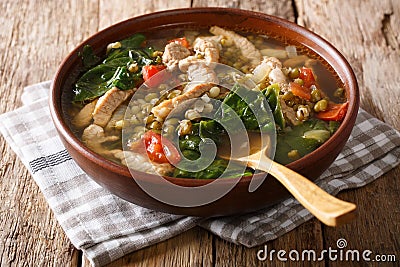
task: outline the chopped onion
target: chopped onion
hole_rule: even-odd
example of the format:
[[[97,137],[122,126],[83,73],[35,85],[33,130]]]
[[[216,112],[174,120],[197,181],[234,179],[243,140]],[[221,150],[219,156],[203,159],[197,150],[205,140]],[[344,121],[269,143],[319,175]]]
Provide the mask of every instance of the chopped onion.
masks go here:
[[[292,58],[297,56],[297,50],[295,46],[286,46],[285,49],[289,58]]]
[[[268,63],[264,61],[256,67],[253,71],[253,75],[252,80],[257,84],[261,82],[266,79],[270,72],[271,71],[271,67],[267,64]]]

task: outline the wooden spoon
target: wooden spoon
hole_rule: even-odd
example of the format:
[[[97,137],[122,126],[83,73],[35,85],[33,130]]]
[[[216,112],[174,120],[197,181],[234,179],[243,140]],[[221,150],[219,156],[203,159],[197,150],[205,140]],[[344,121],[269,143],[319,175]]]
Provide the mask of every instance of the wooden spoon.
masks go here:
[[[251,140],[250,145],[250,152],[245,155],[241,155],[231,156],[230,146],[224,146],[218,147],[218,156],[222,158],[244,163],[250,168],[262,170],[272,175],[307,209],[317,218],[326,225],[331,226],[339,226],[352,220],[355,216],[356,205],[352,203],[346,202],[334,197],[323,190],[315,184],[303,176],[288,168],[272,160],[266,156],[270,143],[269,136],[264,134],[261,141],[261,134],[256,132],[248,132],[248,140]],[[234,141],[235,137],[231,135],[231,143],[226,135],[223,138],[223,144],[232,144],[239,145]]]

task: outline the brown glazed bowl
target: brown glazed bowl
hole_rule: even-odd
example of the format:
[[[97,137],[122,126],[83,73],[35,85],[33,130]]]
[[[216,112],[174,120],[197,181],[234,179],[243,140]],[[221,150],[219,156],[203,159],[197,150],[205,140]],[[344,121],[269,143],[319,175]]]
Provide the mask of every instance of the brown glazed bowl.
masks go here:
[[[286,166],[314,181],[333,162],[344,146],[353,128],[359,106],[359,93],[356,78],[348,62],[330,43],[306,29],[286,20],[265,14],[242,10],[222,8],[190,8],[186,9],[171,10],[149,14],[133,18],[114,25],[97,33],[83,42],[72,51],[62,63],[56,74],[51,88],[50,103],[51,114],[59,134],[67,150],[79,166],[94,180],[112,193],[128,201],[147,208],[175,214],[182,214],[198,216],[216,216],[251,212],[276,203],[289,196],[289,192],[272,177],[268,176],[260,187],[255,192],[249,192],[248,188],[251,179],[258,179],[257,174],[252,177],[242,177],[231,191],[218,200],[205,205],[194,207],[182,207],[169,205],[159,201],[145,193],[135,181],[137,179],[162,187],[154,178],[154,175],[134,171],[134,180],[129,170],[108,160],[86,148],[70,129],[65,120],[62,102],[71,94],[73,83],[76,79],[82,64],[78,54],[86,44],[91,45],[97,55],[104,55],[107,44],[127,37],[135,33],[150,30],[160,30],[166,27],[183,26],[207,27],[216,25],[234,30],[240,30],[269,35],[290,44],[307,48],[316,56],[325,62],[343,84],[349,101],[349,109],[338,131],[326,142],[316,150],[300,159]],[[164,178],[173,183],[187,187],[196,187],[210,183],[210,180],[175,178]],[[224,183],[236,182],[235,179],[224,179]]]

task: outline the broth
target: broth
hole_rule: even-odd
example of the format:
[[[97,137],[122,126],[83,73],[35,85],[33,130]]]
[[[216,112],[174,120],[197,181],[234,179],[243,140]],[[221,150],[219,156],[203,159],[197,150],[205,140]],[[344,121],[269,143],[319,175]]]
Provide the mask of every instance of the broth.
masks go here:
[[[218,136],[225,134],[223,127],[213,120],[206,118],[207,113],[219,108],[211,103],[210,99],[229,105],[240,117],[248,130],[257,131],[268,128],[270,124],[254,125],[254,116],[243,101],[236,96],[238,91],[230,91],[218,81],[231,82],[235,90],[244,89],[235,83],[237,78],[228,73],[222,76],[212,64],[219,62],[244,72],[240,79],[249,79],[257,85],[248,94],[253,91],[263,95],[273,113],[277,135],[275,161],[286,164],[298,159],[314,150],[328,139],[337,129],[346,112],[347,104],[342,84],[324,62],[306,53],[305,49],[293,46],[267,36],[241,32],[230,32],[215,26],[208,29],[177,28],[141,34],[107,45],[107,53],[99,60],[91,53],[90,48],[83,52],[83,61],[87,68],[74,83],[73,95],[63,105],[70,128],[90,149],[119,164],[137,166],[137,170],[184,178],[218,178],[227,166],[227,161],[217,158],[204,170],[195,172],[177,168],[171,165],[168,159],[178,162],[184,158],[193,161],[200,157],[199,145],[204,138],[211,138],[220,146]],[[166,69],[184,84],[169,89],[170,85],[177,82],[175,78],[158,81],[150,78]],[[166,117],[180,100],[197,99],[182,110],[181,116]],[[242,170],[239,166],[227,175],[233,177],[253,174],[251,169]],[[200,71],[205,81],[190,88],[185,87]],[[167,136],[174,138],[179,149],[172,143],[161,143],[161,132]],[[136,89],[144,82],[149,88],[145,91]],[[167,159],[165,149],[171,157]]]

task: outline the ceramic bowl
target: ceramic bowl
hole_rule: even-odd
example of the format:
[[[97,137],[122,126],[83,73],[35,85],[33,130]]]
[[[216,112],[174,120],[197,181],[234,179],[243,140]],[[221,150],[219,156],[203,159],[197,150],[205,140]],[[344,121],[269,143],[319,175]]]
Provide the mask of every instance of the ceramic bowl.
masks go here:
[[[117,41],[144,30],[161,30],[166,27],[182,26],[207,27],[216,25],[234,30],[239,30],[268,35],[281,40],[289,44],[308,48],[310,52],[325,62],[341,81],[344,85],[349,103],[349,109],[339,129],[330,139],[314,151],[298,160],[287,165],[290,168],[312,180],[316,179],[333,162],[344,146],[353,128],[359,106],[359,93],[356,78],[348,62],[332,45],[319,36],[304,28],[286,20],[265,14],[244,10],[221,8],[192,8],[163,11],[132,18],[114,25],[95,34],[76,47],[65,59],[60,66],[56,74],[51,88],[50,103],[51,114],[61,139],[71,156],[82,169],[95,181],[112,193],[128,201],[144,207],[169,213],[199,216],[217,216],[244,213],[253,211],[263,208],[281,201],[289,195],[286,189],[272,177],[268,176],[257,190],[253,192],[248,191],[250,179],[258,179],[257,174],[253,177],[242,177],[231,191],[218,200],[205,205],[193,207],[183,207],[166,204],[150,196],[136,183],[136,179],[161,187],[153,175],[134,171],[134,180],[129,170],[108,160],[85,147],[81,141],[75,136],[65,121],[63,106],[63,99],[70,98],[72,84],[76,79],[82,64],[78,54],[86,44],[92,45],[95,53],[99,55],[104,54],[108,43]],[[211,180],[176,178],[166,178],[168,182],[187,187],[196,187],[208,184]],[[235,181],[225,179],[224,183],[230,183]]]

